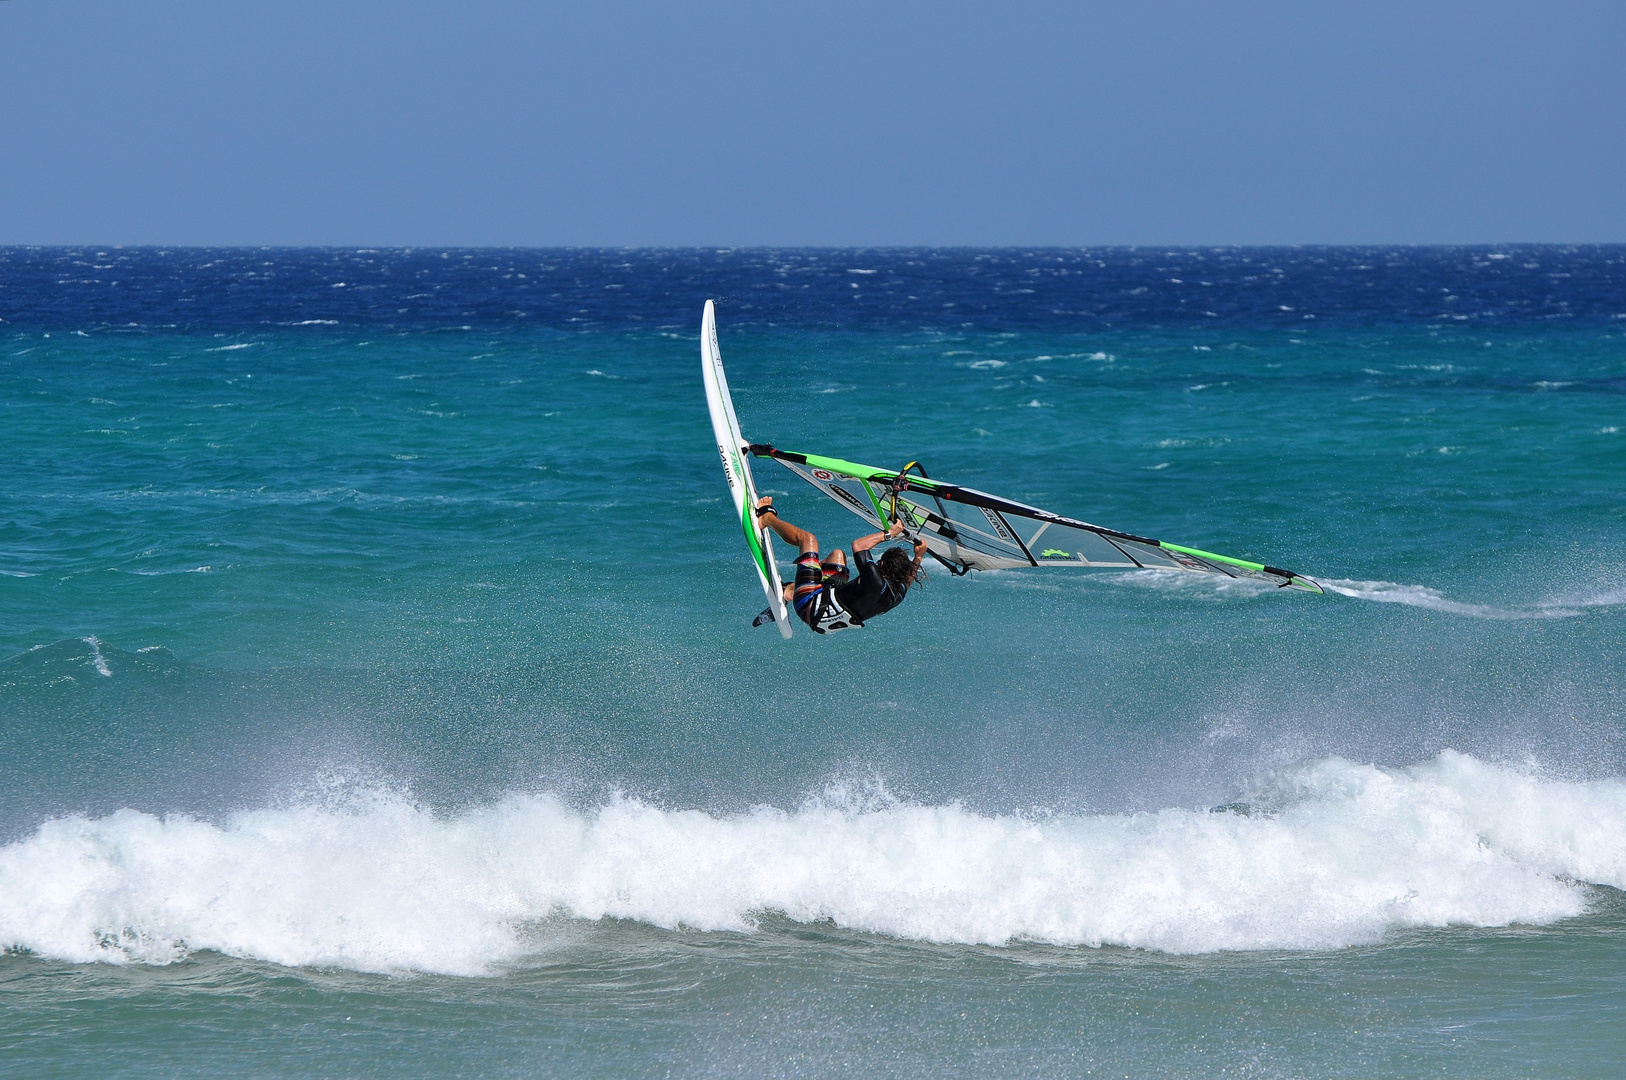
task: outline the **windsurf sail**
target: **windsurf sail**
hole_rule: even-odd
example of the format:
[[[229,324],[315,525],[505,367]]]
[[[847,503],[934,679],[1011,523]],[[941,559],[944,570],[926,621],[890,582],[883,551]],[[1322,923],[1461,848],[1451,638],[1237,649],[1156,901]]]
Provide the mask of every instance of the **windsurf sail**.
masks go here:
[[[1292,571],[1109,529],[966,487],[931,479],[915,462],[896,472],[829,457],[784,451],[767,444],[751,444],[751,454],[775,460],[880,531],[889,529],[893,521],[902,521],[909,535],[922,539],[936,560],[958,575],[971,571],[1039,567],[1141,569],[1193,572],[1262,580],[1280,587],[1322,593],[1318,583]]]

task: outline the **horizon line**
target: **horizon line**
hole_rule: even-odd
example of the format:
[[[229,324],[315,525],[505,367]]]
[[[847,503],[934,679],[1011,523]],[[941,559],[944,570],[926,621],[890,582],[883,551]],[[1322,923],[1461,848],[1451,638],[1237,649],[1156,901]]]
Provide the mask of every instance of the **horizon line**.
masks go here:
[[[1020,244],[516,244],[209,243],[180,243],[0,242],[0,251],[93,249],[159,251],[208,250],[305,251],[570,251],[706,251],[720,253],[751,251],[1063,251],[1224,250],[1314,250],[1413,249],[1456,250],[1519,248],[1626,248],[1626,240],[1601,241],[1481,241],[1456,243],[1436,242],[1181,243]]]

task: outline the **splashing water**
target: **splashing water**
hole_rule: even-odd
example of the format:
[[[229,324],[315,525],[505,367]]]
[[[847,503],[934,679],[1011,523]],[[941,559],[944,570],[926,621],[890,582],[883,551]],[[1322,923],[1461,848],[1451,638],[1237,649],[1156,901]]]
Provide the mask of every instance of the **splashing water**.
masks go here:
[[[1275,774],[1242,813],[1179,809],[1132,815],[1049,816],[981,815],[956,807],[821,798],[790,812],[766,807],[735,816],[666,810],[626,797],[580,812],[550,797],[517,797],[445,818],[384,793],[339,810],[315,805],[238,813],[221,823],[124,811],[99,819],[61,818],[0,851],[0,940],[6,947],[74,961],[168,963],[201,948],[283,964],[476,974],[521,961],[532,947],[525,929],[552,917],[633,919],[661,927],[748,932],[763,911],[911,940],[1001,945],[1024,940],[1067,946],[1115,945],[1172,952],[1338,947],[1411,926],[1542,924],[1583,912],[1589,883],[1626,887],[1626,783],[1546,781],[1452,752],[1410,769],[1389,770],[1329,759]]]

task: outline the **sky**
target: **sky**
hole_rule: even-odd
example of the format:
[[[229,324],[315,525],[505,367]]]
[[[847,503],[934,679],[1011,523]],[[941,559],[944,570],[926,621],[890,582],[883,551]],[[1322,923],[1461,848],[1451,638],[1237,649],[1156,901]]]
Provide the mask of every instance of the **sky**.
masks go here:
[[[1011,245],[1626,242],[1626,2],[1287,1],[980,2],[671,3],[369,0],[0,0],[0,244],[482,246]]]

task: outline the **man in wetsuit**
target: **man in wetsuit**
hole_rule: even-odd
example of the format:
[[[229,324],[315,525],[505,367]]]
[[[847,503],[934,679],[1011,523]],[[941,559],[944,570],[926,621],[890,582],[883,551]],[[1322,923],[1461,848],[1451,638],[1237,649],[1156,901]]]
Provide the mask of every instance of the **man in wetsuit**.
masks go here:
[[[877,562],[871,553],[877,545],[902,535],[903,524],[895,521],[888,533],[875,533],[854,540],[851,546],[859,577],[849,581],[845,554],[839,546],[821,561],[817,538],[811,533],[780,519],[769,497],[763,497],[756,506],[757,517],[787,543],[799,549],[794,583],[786,586],[786,603],[792,605],[798,617],[816,632],[822,634],[864,625],[867,620],[890,610],[902,601],[912,583],[921,577],[920,567],[927,545],[917,538],[912,561],[902,548],[889,548]]]

